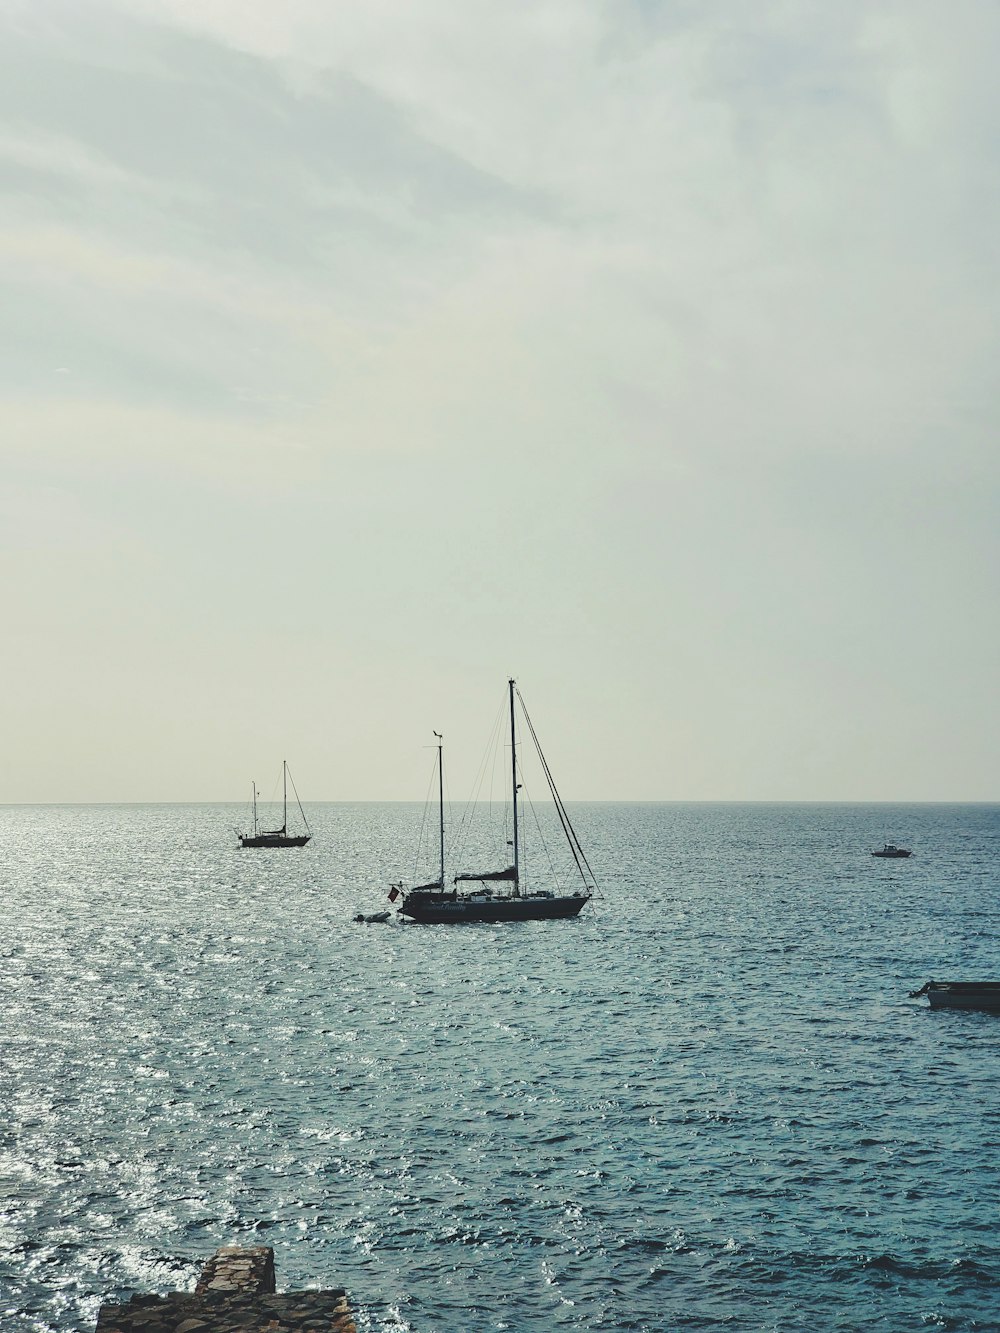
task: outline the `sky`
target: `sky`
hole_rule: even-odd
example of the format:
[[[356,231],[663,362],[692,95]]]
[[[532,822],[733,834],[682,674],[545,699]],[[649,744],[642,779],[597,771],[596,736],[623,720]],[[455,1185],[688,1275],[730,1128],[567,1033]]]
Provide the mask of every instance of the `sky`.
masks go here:
[[[469,789],[508,676],[515,676],[567,800],[997,800],[1000,796],[1000,392],[1000,9],[990,0],[508,0],[365,0],[0,0],[1,567],[4,595],[1,802],[242,800],[289,764],[303,800],[421,800],[439,729],[454,793]]]

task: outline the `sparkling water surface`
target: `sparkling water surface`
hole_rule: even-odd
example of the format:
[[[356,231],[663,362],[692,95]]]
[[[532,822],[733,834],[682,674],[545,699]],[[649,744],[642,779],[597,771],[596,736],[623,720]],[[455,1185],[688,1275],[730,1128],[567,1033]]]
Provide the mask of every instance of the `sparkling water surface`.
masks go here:
[[[422,809],[408,805],[310,805],[315,840],[302,851],[240,851],[231,832],[241,810],[224,806],[5,807],[0,810],[4,913],[0,945],[0,1328],[6,1333],[92,1329],[101,1301],[192,1287],[203,1262],[222,1243],[267,1244],[275,1248],[280,1289],[346,1285],[362,1331],[605,1330],[1000,1329],[1000,1018],[932,1011],[906,994],[930,978],[998,978],[1000,806],[575,805],[572,815],[605,893],[576,920],[497,926],[355,925],[352,916],[386,907],[385,884],[405,873]],[[914,848],[909,861],[871,858],[886,839]]]

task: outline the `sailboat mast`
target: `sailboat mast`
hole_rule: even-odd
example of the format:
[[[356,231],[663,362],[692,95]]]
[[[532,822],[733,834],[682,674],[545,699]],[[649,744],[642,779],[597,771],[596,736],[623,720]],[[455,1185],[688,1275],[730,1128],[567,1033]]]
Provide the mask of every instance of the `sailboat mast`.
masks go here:
[[[519,894],[519,847],[518,824],[518,809],[517,794],[518,790],[517,771],[514,696],[515,682],[511,677],[508,682],[509,692],[511,744],[512,784],[512,809],[514,865],[515,879],[514,877],[515,894]]]
[[[443,799],[443,760],[442,756],[443,744],[443,738],[439,736],[438,755],[439,785],[439,820],[440,850],[440,881],[442,892],[444,889],[444,877],[445,871]]]
[[[283,759],[283,816],[282,833],[287,832],[287,761]]]
[[[253,835],[256,836],[258,827],[257,808],[256,789],[255,782],[252,783],[253,824]]]

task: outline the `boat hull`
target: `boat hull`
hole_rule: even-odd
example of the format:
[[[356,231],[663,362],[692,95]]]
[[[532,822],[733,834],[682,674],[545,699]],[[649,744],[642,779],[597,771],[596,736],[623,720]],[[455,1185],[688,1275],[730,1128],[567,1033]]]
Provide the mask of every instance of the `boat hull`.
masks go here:
[[[872,856],[880,858],[893,859],[899,859],[911,857],[911,851],[902,849],[872,851]]]
[[[499,897],[494,899],[446,895],[409,895],[398,910],[400,914],[422,924],[499,923],[575,918],[589,899],[589,895]]]
[[[950,1009],[971,1010],[1000,1013],[1000,982],[930,982],[926,987],[924,992],[932,1009]]]
[[[261,834],[257,835],[239,835],[240,847],[249,848],[296,848],[304,846],[310,841],[311,835],[282,835]]]

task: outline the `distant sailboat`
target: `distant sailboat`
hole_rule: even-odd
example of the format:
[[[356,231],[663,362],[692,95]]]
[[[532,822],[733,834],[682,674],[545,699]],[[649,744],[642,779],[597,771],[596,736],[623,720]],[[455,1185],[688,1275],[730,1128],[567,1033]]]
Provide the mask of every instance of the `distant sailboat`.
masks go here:
[[[293,783],[293,790],[301,817],[306,830],[303,834],[288,834],[287,799],[288,771],[287,762],[283,760],[283,817],[282,826],[278,829],[269,831],[260,829],[257,810],[257,792],[256,785],[252,783],[252,830],[248,832],[237,831],[240,846],[246,848],[297,848],[305,845],[310,841],[312,834]]]
[[[439,879],[407,890],[400,885],[392,886],[390,900],[402,899],[397,912],[417,923],[436,924],[464,922],[501,923],[575,917],[597,890],[594,877],[555,784],[514,680],[508,680],[510,722],[513,837],[511,843],[513,864],[501,869],[455,874],[450,891],[445,886],[442,747],[438,745],[440,857]],[[518,699],[542,766],[562,829],[583,883],[582,891],[569,894],[523,887],[518,801],[520,787],[515,719],[515,693]],[[471,882],[479,886],[471,891],[455,887]]]

